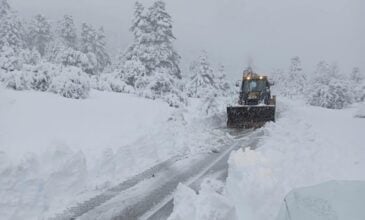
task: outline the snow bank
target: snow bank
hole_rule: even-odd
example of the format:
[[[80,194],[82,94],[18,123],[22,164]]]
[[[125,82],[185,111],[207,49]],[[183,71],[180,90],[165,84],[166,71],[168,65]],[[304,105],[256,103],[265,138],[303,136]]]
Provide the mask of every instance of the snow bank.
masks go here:
[[[81,150],[85,152],[89,158],[92,158],[107,148],[112,148],[115,152],[120,146],[134,143],[132,142],[143,136],[150,131],[160,127],[163,123],[167,121],[172,110],[168,106],[162,102],[148,100],[135,97],[131,95],[104,92],[92,91],[90,99],[84,100],[75,100],[62,98],[51,94],[31,91],[23,92],[2,89],[0,92],[0,131],[1,137],[0,144],[1,150],[5,151],[10,157],[19,159],[22,153],[27,151],[36,152],[44,152],[56,143],[61,143],[66,145],[76,151]]]
[[[160,160],[164,160],[175,148],[160,149],[158,145],[150,146],[146,143],[142,144],[135,144],[150,134],[156,134],[167,122],[173,109],[163,102],[148,100],[125,94],[91,91],[90,98],[85,100],[78,100],[68,99],[49,93],[30,91],[17,91],[0,88],[0,198],[0,215],[5,219],[38,219],[51,214],[56,211],[61,211],[74,201],[81,200],[96,191],[101,190],[128,177],[144,170]]]
[[[362,103],[358,108],[357,112],[355,113],[355,117],[360,118],[365,118],[365,103]]]
[[[316,107],[306,106],[301,103],[281,99],[279,105],[284,111],[279,112],[280,118],[276,123],[267,124],[262,130],[265,136],[260,142],[258,148],[254,151],[244,151],[240,150],[232,154],[229,163],[229,173],[226,185],[227,196],[235,205],[238,219],[264,220],[272,219],[276,217],[283,199],[288,192],[295,188],[316,184],[331,180],[365,180],[365,149],[364,145],[365,141],[364,133],[365,127],[365,122],[353,117],[354,109],[332,110]]]
[[[187,186],[180,184],[177,189],[176,193],[174,197],[174,211],[168,220],[185,220],[189,219],[210,220],[220,220],[235,219],[234,215],[235,213],[234,208],[230,202],[223,196],[221,194],[223,187],[223,183],[210,179],[206,179],[202,184],[201,189],[198,194],[193,190]]]
[[[133,95],[91,90],[89,98],[84,100],[69,99],[50,93],[45,93],[33,91],[17,91],[0,88],[0,199],[0,216],[5,219],[46,219],[62,212],[67,208],[98,194],[110,187],[114,186],[162,161],[179,154],[185,155],[210,151],[225,138],[219,131],[211,128],[220,127],[223,120],[217,113],[207,115],[204,110],[198,108],[203,100],[193,100],[188,108],[173,109],[166,103],[162,101],[140,98]]]
[[[349,219],[354,220],[360,220],[364,219],[365,213],[364,209],[365,199],[365,181],[332,181],[317,185],[296,189],[290,192],[286,197],[279,214],[277,220],[288,220],[292,219],[299,220],[345,220]]]

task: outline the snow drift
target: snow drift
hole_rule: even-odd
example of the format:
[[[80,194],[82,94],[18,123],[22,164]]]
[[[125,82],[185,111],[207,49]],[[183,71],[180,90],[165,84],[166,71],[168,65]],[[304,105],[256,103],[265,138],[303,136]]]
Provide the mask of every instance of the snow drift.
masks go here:
[[[191,219],[203,219],[195,213],[186,212],[180,207],[193,207],[192,210],[198,210],[203,209],[205,213],[215,213],[217,209],[220,213],[224,213],[228,210],[234,212],[235,216],[224,216],[228,219],[239,219],[264,220],[276,218],[286,195],[292,190],[296,188],[318,184],[332,180],[365,180],[365,157],[364,138],[365,123],[363,119],[353,117],[356,108],[351,108],[340,110],[333,110],[305,105],[304,101],[300,102],[281,98],[278,103],[278,119],[276,123],[269,123],[263,128],[257,131],[263,134],[258,143],[255,150],[249,149],[241,149],[231,154],[229,161],[228,177],[222,193],[218,194],[214,192],[211,196],[216,196],[216,202],[223,202],[228,205],[217,208],[209,202],[203,203],[199,202],[207,196],[202,193],[196,194],[185,188],[179,189],[177,193],[175,207],[170,219],[182,219],[187,216]],[[222,219],[217,215],[210,215],[211,219]],[[361,220],[365,217],[363,213]]]
[[[279,105],[281,106],[280,119],[275,123],[268,124],[262,130],[265,136],[260,142],[258,148],[254,151],[239,151],[232,154],[229,163],[229,173],[226,188],[228,196],[235,205],[238,219],[250,219],[255,220],[274,219],[277,215],[280,205],[288,192],[295,188],[316,184],[331,180],[365,180],[365,175],[363,171],[365,167],[365,153],[363,132],[365,128],[364,120],[352,117],[354,109],[332,110],[308,106],[284,99]]]

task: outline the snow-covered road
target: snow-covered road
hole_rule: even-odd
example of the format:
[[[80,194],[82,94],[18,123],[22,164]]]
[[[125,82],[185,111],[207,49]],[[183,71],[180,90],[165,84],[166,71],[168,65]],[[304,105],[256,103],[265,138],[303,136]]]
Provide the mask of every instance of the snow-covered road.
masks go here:
[[[199,189],[200,182],[207,176],[213,175],[217,178],[224,180],[227,174],[227,161],[231,151],[236,150],[241,147],[254,147],[257,134],[251,131],[242,131],[234,134],[234,141],[229,145],[223,144],[212,152],[193,155],[177,156],[159,164],[114,187],[95,197],[68,209],[63,213],[57,216],[55,219],[166,219],[172,211],[173,206],[172,202],[173,194],[179,183],[183,183],[197,190]]]

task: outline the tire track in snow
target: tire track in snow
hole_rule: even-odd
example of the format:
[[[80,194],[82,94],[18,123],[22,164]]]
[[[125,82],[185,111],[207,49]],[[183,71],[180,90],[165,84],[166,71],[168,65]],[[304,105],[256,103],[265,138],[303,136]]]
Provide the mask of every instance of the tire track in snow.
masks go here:
[[[50,219],[54,220],[66,220],[75,219],[108,201],[116,196],[120,193],[134,186],[142,181],[153,177],[154,174],[158,172],[162,169],[166,167],[170,166],[185,157],[183,156],[176,156],[166,161],[161,163],[160,163],[141,173],[135,176],[134,177],[123,182],[90,199],[81,203],[79,203],[75,206],[67,209],[67,210],[53,218]]]
[[[202,179],[210,173],[219,173],[219,178],[224,181],[228,174],[228,160],[231,152],[240,148],[244,148],[249,147],[253,149],[257,148],[258,140],[262,133],[255,132],[252,130],[245,130],[238,133],[234,132],[234,138],[238,141],[232,145],[226,150],[208,166],[197,175],[181,183],[189,186],[197,192],[199,191],[200,184]],[[171,213],[173,209],[173,193],[167,197],[163,201],[140,217],[137,219],[144,220],[156,220],[167,219]]]
[[[212,153],[205,153],[197,155],[181,156],[176,156],[149,169],[118,185],[107,190],[99,195],[68,209],[54,218],[55,220],[82,219],[113,219],[117,220],[122,219],[162,219],[167,217],[173,208],[173,195],[176,188],[180,182],[190,186],[197,190],[198,186],[197,182],[208,173],[213,170],[220,171],[227,169],[227,162],[230,152],[241,147],[244,141],[250,140],[250,136],[256,132],[245,131],[234,134],[234,144],[220,146],[219,152]],[[253,142],[244,143],[245,146],[250,146]],[[184,162],[189,166],[181,169]]]

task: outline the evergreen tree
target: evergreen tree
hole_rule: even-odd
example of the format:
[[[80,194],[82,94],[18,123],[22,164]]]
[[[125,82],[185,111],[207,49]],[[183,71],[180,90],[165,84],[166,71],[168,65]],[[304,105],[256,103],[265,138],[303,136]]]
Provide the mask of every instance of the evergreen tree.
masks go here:
[[[9,15],[9,14],[11,10],[10,5],[9,5],[7,0],[0,0],[0,19],[2,19],[8,15]]]
[[[63,43],[68,47],[70,47],[74,49],[77,49],[77,36],[76,27],[73,20],[72,16],[66,15],[65,15],[63,19],[59,22],[57,31],[60,38]]]
[[[291,63],[289,68],[288,77],[284,86],[286,87],[286,92],[289,97],[300,95],[304,95],[303,94],[305,87],[306,81],[306,77],[303,72],[300,58],[298,56],[291,58]]]
[[[321,61],[317,64],[316,69],[314,75],[314,80],[317,81],[319,80],[322,83],[327,84],[330,77],[331,77],[331,73],[329,64],[325,61]]]
[[[150,8],[147,16],[148,20],[151,30],[150,38],[146,38],[152,48],[152,56],[147,58],[153,58],[150,63],[147,67],[149,69],[160,68],[164,68],[170,70],[169,73],[176,78],[181,79],[181,72],[179,66],[180,57],[175,50],[173,46],[173,42],[175,39],[172,29],[172,21],[171,17],[167,12],[165,8],[165,3],[162,1],[156,1]]]
[[[96,40],[95,45],[95,50],[94,52],[96,56],[98,64],[98,70],[101,72],[109,65],[111,64],[111,59],[106,49],[106,38],[103,27],[101,27],[97,32]]]
[[[227,81],[226,76],[225,69],[224,65],[220,65],[218,69],[217,73],[215,77],[216,81],[215,83],[220,91],[219,90],[220,95],[227,96],[230,90],[230,86],[228,82]]]
[[[16,51],[20,51],[19,50],[24,48],[25,46],[25,37],[23,24],[20,21],[16,14],[12,11],[10,6],[7,1],[8,0],[0,0],[0,47],[6,46],[11,48]]]
[[[192,67],[191,65],[190,70],[192,73],[190,80],[187,85],[187,91],[189,96],[192,97],[198,97],[196,98],[204,97],[208,94],[209,94],[211,90],[216,90],[217,88],[215,84],[215,80],[212,67],[208,61],[206,52],[202,52],[204,53],[199,57],[198,61],[193,62]]]
[[[95,51],[95,47],[96,33],[95,29],[92,26],[85,23],[83,23],[81,29],[80,50],[81,49],[82,52],[87,53]]]
[[[36,15],[32,21],[29,27],[29,31],[28,35],[29,39],[30,47],[33,48],[37,49],[41,56],[44,56],[46,48],[52,39],[52,35],[51,26],[50,24],[44,16],[40,15]]]
[[[350,77],[352,81],[353,80],[356,83],[360,83],[364,81],[365,77],[365,76],[360,70],[360,68],[356,67],[355,66],[352,70]]]
[[[18,55],[15,50],[11,47],[7,46],[4,46],[0,47],[0,74],[2,70],[5,70],[6,72],[11,71],[13,71],[21,68],[21,61],[17,55]],[[1,74],[0,77],[1,79]]]
[[[355,92],[351,88],[351,84],[348,78],[342,77],[339,73],[339,69],[336,63],[331,65],[324,61],[320,61],[317,65],[313,78],[309,84],[307,91],[307,102],[312,105],[317,106],[334,109],[341,109],[352,103],[356,98],[354,96]]]
[[[143,27],[146,23],[145,17],[143,14],[144,10],[144,6],[139,2],[137,2],[135,3],[135,7],[134,16],[132,22],[132,26],[130,27],[130,31],[133,33],[134,37],[135,40],[140,38],[139,37],[141,36],[141,32],[144,28]]]
[[[351,87],[354,91],[354,95],[356,103],[357,102],[361,102],[365,100],[365,76],[360,70],[358,67],[354,67],[350,75],[351,83]]]
[[[91,53],[95,55],[97,62],[96,71],[101,72],[103,71],[105,67],[111,63],[110,57],[106,51],[106,47],[105,36],[103,28],[101,28],[97,31],[90,25],[89,25],[85,23],[82,24],[81,37],[81,51],[87,54]]]
[[[145,88],[148,83],[148,79],[144,76],[146,76],[146,71],[145,67],[142,62],[138,59],[134,58],[125,62],[124,61],[124,66],[122,68],[123,72],[122,77],[126,84],[138,89],[142,89]]]
[[[128,47],[128,48],[124,53],[124,54],[120,56],[119,60],[120,62],[119,66],[121,69],[124,65],[124,62],[131,60],[139,59],[142,63],[142,57],[143,53],[147,50],[146,47],[147,43],[146,41],[146,37],[150,31],[148,27],[148,22],[145,14],[144,13],[144,8],[142,4],[136,1],[135,5],[134,18],[133,16],[132,24],[130,28],[130,30],[133,34],[134,38],[134,41],[132,45]],[[145,67],[146,69],[146,66],[144,63]]]
[[[134,43],[129,47],[124,56],[123,62],[134,59],[138,59],[145,67],[147,71],[146,76],[153,76],[159,69],[163,69],[165,74],[168,69],[167,73],[176,78],[181,80],[181,72],[179,66],[180,57],[173,47],[173,42],[175,38],[172,32],[172,23],[171,16],[166,11],[164,1],[157,1],[145,12],[141,4],[137,2],[135,6],[135,10],[133,22],[131,28],[130,28],[134,36]]]

